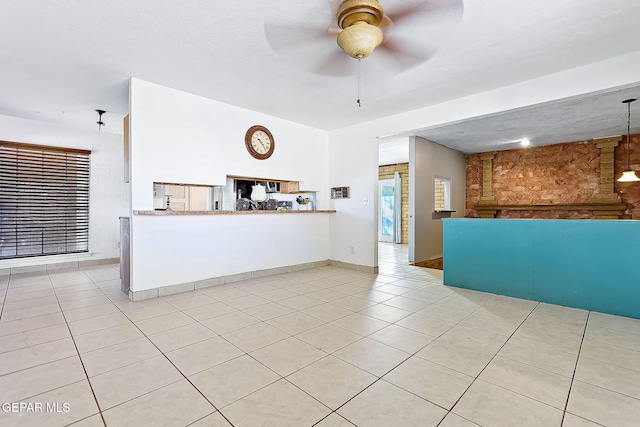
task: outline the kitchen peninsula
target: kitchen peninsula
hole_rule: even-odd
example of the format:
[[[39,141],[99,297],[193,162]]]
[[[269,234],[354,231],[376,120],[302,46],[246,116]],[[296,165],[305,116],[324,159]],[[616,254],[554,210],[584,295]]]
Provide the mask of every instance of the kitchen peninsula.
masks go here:
[[[128,297],[133,300],[139,300],[270,275],[302,270],[328,264],[330,251],[327,237],[332,210],[300,211],[175,211],[133,210],[133,232],[139,238],[132,244],[132,286]],[[153,257],[143,256],[152,253]]]
[[[131,210],[135,222],[134,233],[147,236],[133,246],[133,259],[138,269],[146,272],[144,281],[134,274],[135,286],[128,288],[131,300],[138,300],[269,275],[282,273],[320,266],[328,263],[328,246],[323,244],[322,234],[328,229],[328,214],[336,210],[316,209],[317,191],[300,191],[300,182],[233,176],[227,176],[226,185],[201,185],[160,182],[153,182],[154,209]],[[154,251],[157,255],[146,263],[136,262],[136,251],[146,253]],[[251,220],[237,216],[252,216]]]
[[[284,273],[328,264],[334,249],[330,229],[345,202],[333,214],[334,203],[329,199],[330,177],[328,170],[328,138],[324,131],[132,78],[130,86],[130,119],[129,134],[131,203],[130,208],[130,254],[131,280],[129,297],[134,300],[149,298],[268,275]],[[269,158],[256,158],[247,151],[246,134],[256,125],[266,127],[272,132],[275,149]],[[251,196],[247,189],[235,185],[239,181],[248,181],[250,187],[264,183],[269,196],[263,202]],[[156,185],[170,186],[173,182],[195,187],[184,193],[176,188],[164,193]],[[238,206],[238,199],[250,200],[249,206]],[[256,210],[261,207],[276,210]]]

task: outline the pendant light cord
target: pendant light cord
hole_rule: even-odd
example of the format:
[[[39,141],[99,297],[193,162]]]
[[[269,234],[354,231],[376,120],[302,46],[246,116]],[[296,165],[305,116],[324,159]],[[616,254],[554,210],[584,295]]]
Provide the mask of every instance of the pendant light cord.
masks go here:
[[[630,170],[630,121],[630,108],[631,102],[627,102],[628,110],[628,119],[627,138],[627,147],[628,161],[628,165],[627,169]]]

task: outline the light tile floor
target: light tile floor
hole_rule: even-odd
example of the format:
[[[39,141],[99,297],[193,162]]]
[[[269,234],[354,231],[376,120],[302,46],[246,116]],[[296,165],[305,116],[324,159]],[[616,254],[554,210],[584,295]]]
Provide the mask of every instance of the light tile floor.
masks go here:
[[[407,265],[406,245],[380,244],[380,275],[327,267],[234,283],[133,303],[120,291],[117,266],[0,276],[0,296],[3,303],[0,324],[0,426],[40,425],[108,426],[442,426],[640,426],[640,320],[631,319],[442,286],[442,272]]]

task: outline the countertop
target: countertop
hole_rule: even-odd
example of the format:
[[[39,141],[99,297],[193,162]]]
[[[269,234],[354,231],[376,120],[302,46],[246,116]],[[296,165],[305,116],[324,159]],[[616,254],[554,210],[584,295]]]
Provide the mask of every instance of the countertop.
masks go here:
[[[134,210],[133,215],[160,216],[180,216],[203,215],[239,215],[274,214],[306,214],[329,213],[336,213],[336,210],[260,210],[238,211],[186,211],[164,210]]]

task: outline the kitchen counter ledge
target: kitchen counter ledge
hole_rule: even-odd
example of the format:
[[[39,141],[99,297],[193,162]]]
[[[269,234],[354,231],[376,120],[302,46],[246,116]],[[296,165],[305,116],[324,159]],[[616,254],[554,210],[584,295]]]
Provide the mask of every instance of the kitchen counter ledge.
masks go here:
[[[336,213],[336,210],[261,210],[239,211],[178,211],[170,210],[172,211],[162,210],[134,210],[133,215],[154,216],[181,216],[204,215],[245,215],[268,214],[303,214],[326,213]]]

